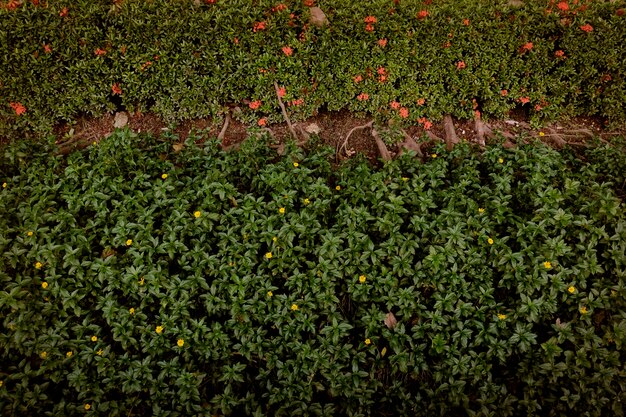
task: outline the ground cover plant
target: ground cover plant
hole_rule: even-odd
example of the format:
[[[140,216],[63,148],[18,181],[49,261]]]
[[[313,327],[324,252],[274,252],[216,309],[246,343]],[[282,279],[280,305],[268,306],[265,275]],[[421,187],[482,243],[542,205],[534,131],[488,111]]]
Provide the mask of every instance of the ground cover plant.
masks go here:
[[[207,117],[221,118],[234,109],[238,119],[252,125],[283,121],[278,105],[275,84],[293,119],[303,119],[321,110],[346,110],[427,127],[447,114],[464,119],[482,117],[500,118],[519,108],[536,121],[555,120],[562,116],[595,115],[617,123],[626,121],[624,74],[626,26],[625,1],[547,0],[477,2],[468,0],[415,1],[277,0],[158,0],[148,1],[126,0],[2,0],[0,4],[0,77],[0,136],[20,135],[24,130],[47,131],[56,123],[75,120],[80,114],[97,115],[116,110],[142,111],[151,110],[170,121]],[[319,6],[326,19],[311,20],[313,6]]]
[[[360,157],[333,168],[333,151],[322,148],[307,152],[290,145],[280,157],[262,139],[246,141],[239,151],[222,152],[217,140],[192,135],[180,152],[172,152],[171,141],[118,130],[114,135],[67,157],[52,157],[47,146],[17,142],[3,149],[0,170],[0,408],[2,415],[164,415],[480,415],[511,416],[622,415],[625,397],[626,287],[625,154],[610,145],[560,153],[540,144],[507,150],[495,145],[478,154],[463,143],[448,153],[441,144],[432,148],[422,161],[407,154],[378,168]]]

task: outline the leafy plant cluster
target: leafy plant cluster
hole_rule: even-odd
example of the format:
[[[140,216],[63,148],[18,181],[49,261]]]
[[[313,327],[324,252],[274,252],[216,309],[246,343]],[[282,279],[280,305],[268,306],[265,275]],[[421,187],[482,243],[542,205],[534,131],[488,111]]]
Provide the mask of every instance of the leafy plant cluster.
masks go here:
[[[117,130],[111,137],[66,158],[52,157],[44,146],[33,151],[23,140],[5,148],[0,167],[0,408],[1,415],[153,415],[157,416],[216,415],[476,415],[509,416],[624,415],[626,318],[626,218],[623,207],[626,156],[604,145],[577,156],[538,145],[509,150],[493,146],[480,155],[462,143],[449,153],[437,145],[423,162],[406,155],[377,169],[359,158],[333,168],[330,151],[323,148],[307,153],[293,146],[280,158],[261,140],[247,140],[239,151],[224,153],[215,140],[192,135],[180,153],[171,152],[169,141]]]
[[[487,117],[501,117],[516,108],[526,111],[537,121],[581,114],[603,116],[613,123],[626,121],[624,72],[626,28],[625,2],[578,0],[526,0],[520,8],[505,0],[478,2],[468,0],[420,1],[377,0],[373,1],[299,0],[183,0],[121,1],[98,0],[19,1],[3,1],[0,14],[0,56],[0,126],[4,135],[27,128],[46,131],[53,122],[74,120],[80,114],[96,115],[115,110],[151,110],[171,121],[199,117],[221,117],[227,107],[241,109],[237,117],[248,124],[282,121],[273,82],[278,83],[289,112],[296,119],[310,116],[321,109],[350,111],[426,125],[448,113],[460,118],[473,119],[477,110]],[[313,4],[325,11],[329,24],[319,28],[309,21]]]

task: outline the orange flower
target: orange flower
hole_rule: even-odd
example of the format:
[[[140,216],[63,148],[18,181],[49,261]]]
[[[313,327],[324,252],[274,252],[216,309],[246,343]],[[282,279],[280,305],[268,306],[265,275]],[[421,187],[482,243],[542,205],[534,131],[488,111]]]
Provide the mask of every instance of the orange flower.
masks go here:
[[[113,94],[116,95],[120,95],[122,94],[122,90],[119,84],[117,83],[116,83],[112,85],[111,89]]]
[[[417,100],[417,105],[420,106],[424,105],[425,103],[425,99],[423,98],[421,98]]]
[[[286,95],[286,88],[284,87],[279,87],[278,90],[278,96],[282,98],[283,97]]]
[[[470,21],[469,19],[465,19],[464,18],[463,23],[465,26],[469,26],[470,25]]]
[[[22,103],[18,102],[14,102],[16,103],[9,103],[10,107],[12,107],[15,112],[18,117],[26,112],[26,108],[25,107]]]
[[[581,25],[580,29],[587,33],[589,33],[593,31],[593,27],[589,24],[586,24],[582,26]]]
[[[409,112],[408,108],[404,107],[402,107],[401,109],[400,107],[399,113],[400,117],[405,119],[408,118],[409,114]]]
[[[106,55],[107,51],[103,49],[99,48],[97,48],[94,53],[97,56],[101,56]]]
[[[385,75],[386,73],[386,69],[384,67],[380,67],[377,69],[377,73],[380,75]]]
[[[254,23],[253,28],[253,32],[255,32],[256,33],[258,31],[264,30],[267,28],[265,20],[260,22],[258,22]]]
[[[555,51],[554,55],[559,58],[563,58],[565,55],[564,51],[562,50],[559,50]]]
[[[432,123],[430,121],[426,120],[424,123],[424,129],[426,130],[430,130],[432,126]]]
[[[383,83],[384,82],[386,81],[387,76],[385,75],[380,75],[378,78],[379,82]]]
[[[417,18],[421,20],[422,19],[426,18],[429,14],[429,12],[425,10],[421,10],[417,15]]]
[[[262,118],[258,120],[258,125],[262,127],[265,126],[266,126],[267,122],[266,118]]]
[[[374,30],[374,26],[371,24],[367,24],[365,28],[366,31],[368,32],[372,32]]]
[[[536,111],[540,111],[542,110],[542,106],[538,104],[534,106],[535,110]]]
[[[356,84],[357,83],[361,82],[363,79],[364,78],[360,75],[358,75],[353,78],[353,80]]]
[[[283,53],[287,56],[292,56],[293,52],[293,50],[292,48],[288,46],[283,46],[282,49]]]
[[[235,44],[239,44],[239,40],[236,36],[233,40]]]
[[[259,108],[261,106],[262,102],[258,100],[257,101],[253,101],[249,103],[249,108],[255,110]]]
[[[562,11],[566,11],[569,10],[569,6],[567,2],[563,1],[562,1],[557,4],[557,8]]]
[[[17,9],[21,4],[18,0],[11,0],[6,4],[5,8],[12,11]]]
[[[400,107],[400,103],[396,101],[392,101],[390,104],[390,107],[395,110],[399,109]]]
[[[59,14],[60,17],[64,17],[68,15],[68,11],[69,12],[67,7],[64,7]]]
[[[288,103],[289,106],[299,106],[303,104],[304,103],[304,99],[302,98],[297,99],[293,100]]]
[[[447,41],[443,44],[443,48],[447,48],[451,47],[451,42]]]
[[[314,5],[314,0],[304,0],[303,4],[305,5],[303,6],[309,7],[313,7]]]
[[[527,43],[523,45],[521,49],[522,51],[523,52],[530,51],[533,47],[534,46],[532,42],[527,42]]]
[[[370,16],[372,15],[365,17],[364,22],[368,24],[372,24],[377,22],[377,18],[374,16]]]
[[[466,68],[466,65],[464,61],[460,61],[456,63],[457,70],[460,70]]]
[[[365,101],[369,99],[369,95],[366,93],[362,93],[358,95],[357,98],[360,101]]]
[[[43,45],[44,49],[44,52],[48,54],[52,52],[52,49],[50,45],[49,44],[45,44]]]
[[[386,47],[387,43],[387,39],[379,39],[377,43],[378,43],[378,45],[382,48]]]
[[[501,90],[501,95],[502,97],[506,97],[508,95],[508,91],[506,89],[502,89],[504,90]]]
[[[530,100],[529,97],[525,96],[526,97],[520,97],[519,100],[522,104],[526,104],[529,103]]]

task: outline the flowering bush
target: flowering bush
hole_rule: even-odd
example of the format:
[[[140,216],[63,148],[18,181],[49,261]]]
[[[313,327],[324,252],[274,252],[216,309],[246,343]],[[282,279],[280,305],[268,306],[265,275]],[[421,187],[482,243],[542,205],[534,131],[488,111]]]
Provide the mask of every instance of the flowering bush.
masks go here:
[[[183,1],[155,0],[150,2],[94,0],[63,0],[45,2],[21,1],[0,8],[0,25],[11,28],[0,43],[3,70],[0,74],[0,135],[27,129],[45,130],[58,121],[71,120],[80,114],[99,114],[118,109],[151,109],[170,121],[223,114],[225,105],[244,107],[242,103],[262,101],[258,108],[249,108],[238,117],[250,125],[265,117],[268,123],[282,120],[273,86],[275,81],[286,89],[285,101],[302,100],[301,104],[290,109],[295,120],[310,116],[322,108],[333,110],[345,109],[389,118],[384,106],[395,99],[408,109],[405,124],[415,123],[418,119],[439,120],[446,112],[460,118],[473,118],[476,109],[485,117],[502,117],[517,106],[527,111],[537,121],[578,114],[599,115],[616,122],[626,120],[624,75],[626,20],[618,2],[562,1],[525,1],[521,8],[493,2],[446,0],[436,2],[344,1],[328,0],[320,3],[297,1]],[[329,24],[319,27],[310,23],[308,4],[318,5],[326,11]],[[417,105],[416,98],[426,99],[426,105]]]
[[[462,143],[449,154],[441,145],[431,150],[425,163],[406,155],[377,170],[361,159],[332,170],[332,151],[321,149],[308,154],[290,145],[282,158],[271,152],[265,141],[246,141],[239,152],[223,153],[214,138],[196,146],[203,138],[191,134],[180,153],[172,152],[170,142],[119,131],[88,149],[61,160],[23,140],[2,150],[0,202],[0,409],[4,415],[332,415],[554,415],[624,415],[619,399],[625,395],[623,368],[626,337],[626,217],[624,209],[626,154],[604,145],[585,151],[580,158],[538,145],[511,150],[494,147],[479,156]]]

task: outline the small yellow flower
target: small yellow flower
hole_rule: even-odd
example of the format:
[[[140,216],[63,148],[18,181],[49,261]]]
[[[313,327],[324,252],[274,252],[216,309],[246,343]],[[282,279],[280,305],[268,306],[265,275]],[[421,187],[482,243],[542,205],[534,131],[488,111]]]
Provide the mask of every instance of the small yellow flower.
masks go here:
[[[132,239],[128,239],[126,242],[126,246],[131,246],[133,242]]]
[[[182,339],[178,339],[177,343],[178,347],[183,347],[184,343],[185,343],[184,340],[185,339],[180,338]]]
[[[87,410],[87,411],[91,409],[91,405],[87,403],[87,404],[84,405],[85,410]]]
[[[299,165],[299,163],[297,162],[293,162],[293,166],[297,168]]]
[[[91,337],[91,341],[93,342],[97,342],[98,338],[98,337],[94,335]]]
[[[277,237],[273,237],[272,240],[274,243],[277,242],[278,238],[277,240]]]
[[[483,208],[479,208],[478,211],[480,213],[484,213],[485,211],[485,209]]]
[[[581,314],[583,314],[584,315],[588,313],[588,311],[586,307],[587,306],[582,306],[579,310]]]
[[[42,351],[40,354],[41,359],[46,359],[47,357],[47,353],[46,351]]]
[[[72,351],[68,351],[66,354],[67,359],[68,358],[72,357],[73,353]]]
[[[201,213],[200,211],[196,211],[193,213],[195,218],[197,218],[201,217]]]
[[[504,162],[503,158],[499,158],[498,161],[498,163],[503,164]]]
[[[5,182],[3,182],[2,186],[3,188],[7,188],[8,184]]]
[[[504,320],[508,317],[505,314],[499,313],[497,316],[499,320]]]
[[[267,252],[265,255],[265,256],[267,259],[271,259],[272,257],[273,256],[271,252]]]
[[[134,315],[135,314],[135,310],[134,308],[130,308],[129,311],[130,315]]]
[[[41,285],[43,289],[47,289],[49,284],[45,281],[41,283]]]
[[[285,213],[285,209],[286,208],[283,207],[279,208],[279,212],[280,214],[284,214]]]
[[[371,340],[368,338],[366,338],[364,342],[366,344],[364,345],[369,345],[371,344]]]
[[[436,153],[432,153],[434,154],[431,154],[432,159],[433,158],[437,158],[438,155]]]
[[[33,236],[33,232],[32,231],[28,231],[27,234],[28,238],[29,237]]]
[[[35,268],[37,269],[41,269],[43,265],[41,262],[36,262],[35,264]]]
[[[488,243],[489,245],[493,245],[494,241],[492,238],[488,238]]]
[[[141,276],[143,277],[140,278],[139,285],[143,286],[145,283],[145,277]]]
[[[3,381],[1,379],[0,381],[0,387],[4,386],[3,385]]]
[[[576,288],[574,286],[570,286],[568,289],[568,292],[572,294],[574,294],[576,292]]]
[[[268,297],[273,297],[273,293],[272,291],[268,291],[267,294]]]
[[[102,356],[103,354],[103,349],[99,349],[96,353],[98,356]]]
[[[544,135],[545,137],[545,133],[543,132],[539,132],[539,136],[543,137]]]
[[[164,180],[168,178],[168,174],[164,173],[161,175],[162,180],[163,179]]]
[[[341,189],[341,186],[339,185],[338,185],[334,188],[338,191],[342,190]]]
[[[306,205],[310,204],[310,200],[307,198],[306,197],[303,201],[304,205]]]
[[[387,349],[388,348],[384,347],[383,348],[381,351],[381,356],[384,357],[386,355]]]
[[[157,325],[155,330],[157,334],[161,334],[162,333],[164,328],[162,328],[164,327],[159,325],[158,327]]]
[[[361,283],[365,283],[366,279],[366,276],[364,275],[360,275],[359,278],[359,282]]]
[[[543,264],[543,266],[547,269],[551,269],[552,267],[552,266],[551,262],[547,261],[546,260]]]
[[[298,305],[294,303],[294,304],[291,305],[291,310],[293,311],[297,311],[299,309]]]
[[[402,177],[402,179],[401,177],[402,181],[406,182],[410,180],[409,179],[408,177]]]

